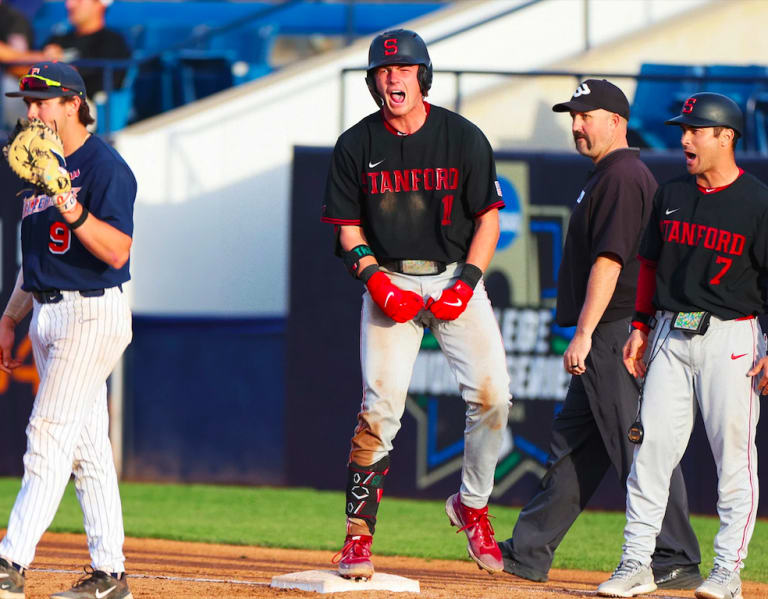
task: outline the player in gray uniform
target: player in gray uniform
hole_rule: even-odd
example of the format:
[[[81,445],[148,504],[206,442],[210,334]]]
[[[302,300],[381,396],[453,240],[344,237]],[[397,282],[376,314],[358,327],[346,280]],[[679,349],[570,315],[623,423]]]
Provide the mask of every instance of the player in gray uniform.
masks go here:
[[[379,109],[345,132],[336,143],[326,189],[323,221],[337,225],[339,252],[351,272],[365,284],[361,321],[361,355],[363,397],[348,463],[347,536],[339,557],[339,574],[349,578],[368,578],[373,575],[370,550],[392,443],[400,425],[412,371],[426,325],[432,330],[451,366],[467,407],[461,489],[446,502],[446,511],[452,523],[467,533],[469,554],[484,570],[501,571],[503,563],[487,516],[487,501],[493,486],[494,471],[507,420],[510,393],[505,354],[499,330],[481,278],[497,245],[499,233],[498,209],[503,206],[490,145],[480,130],[464,118],[424,100],[431,84],[432,66],[424,41],[413,31],[397,30],[378,35],[370,45],[367,83]]]
[[[740,573],[754,527],[758,501],[757,456],[755,440],[760,394],[767,386],[768,362],[763,334],[755,316],[764,310],[759,276],[768,266],[768,188],[736,165],[733,148],[744,127],[740,108],[728,97],[707,92],[695,94],[684,102],[680,115],[666,122],[680,127],[688,175],[662,185],[655,196],[652,214],[639,253],[641,261],[632,333],[623,349],[624,364],[633,376],[646,377],[640,418],[644,433],[637,447],[628,481],[625,539],[621,562],[609,580],[599,586],[598,595],[628,597],[656,590],[650,567],[651,556],[668,499],[670,477],[686,448],[699,405],[718,472],[718,511],[721,525],[714,542],[715,560],[707,580],[694,591],[699,599],[741,599]],[[656,326],[652,343],[647,342],[649,331]]]

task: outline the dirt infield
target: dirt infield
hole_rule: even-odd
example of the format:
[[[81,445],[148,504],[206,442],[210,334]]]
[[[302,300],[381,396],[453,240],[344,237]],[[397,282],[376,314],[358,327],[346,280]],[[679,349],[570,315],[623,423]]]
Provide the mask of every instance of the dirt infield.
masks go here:
[[[272,576],[297,571],[330,568],[331,552],[306,551],[127,538],[125,548],[132,592],[136,599],[164,598],[175,599],[227,598],[232,597],[272,598],[319,597],[314,593],[269,588]],[[368,591],[336,594],[346,599],[418,597],[428,599],[468,598],[497,599],[557,599],[594,596],[596,585],[607,577],[605,573],[553,570],[547,584],[532,583],[504,574],[492,576],[482,572],[470,561],[448,561],[378,556],[375,560],[377,570],[420,580],[421,594]],[[83,535],[47,533],[39,546],[35,562],[27,575],[26,599],[46,599],[50,594],[68,588],[77,578],[83,565],[90,562]],[[746,583],[744,593],[746,599],[768,599],[768,584]],[[692,592],[664,591],[646,597],[694,597]]]

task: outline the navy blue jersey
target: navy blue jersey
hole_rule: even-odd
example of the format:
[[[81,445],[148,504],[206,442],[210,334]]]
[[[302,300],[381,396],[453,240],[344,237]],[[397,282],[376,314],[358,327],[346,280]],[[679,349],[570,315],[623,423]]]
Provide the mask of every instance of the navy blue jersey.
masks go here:
[[[81,290],[113,287],[130,279],[128,262],[119,269],[113,268],[90,253],[67,226],[58,210],[47,195],[34,195],[34,191],[30,190],[23,200],[21,238],[23,259],[24,291],[56,289]],[[98,137],[90,136],[80,148],[67,157],[67,166],[72,182],[72,189],[77,199],[95,216],[131,237],[133,232],[133,210],[137,187],[133,173],[116,151]]]
[[[368,116],[340,136],[335,148],[327,182],[322,220],[337,225],[357,225],[363,228],[368,242],[378,260],[397,259],[418,259],[454,262],[465,258],[474,234],[474,219],[488,210],[504,208],[491,147],[481,130],[463,117],[441,107],[427,105],[428,113],[425,123],[418,131],[406,136],[400,135],[388,125],[379,111]]]

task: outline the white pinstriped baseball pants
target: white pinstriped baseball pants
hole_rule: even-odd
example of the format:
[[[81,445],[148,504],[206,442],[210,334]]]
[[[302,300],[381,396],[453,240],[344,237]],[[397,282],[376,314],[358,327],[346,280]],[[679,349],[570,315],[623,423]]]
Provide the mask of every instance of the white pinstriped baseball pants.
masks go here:
[[[634,559],[648,565],[667,504],[671,472],[680,461],[688,444],[698,404],[716,465],[718,477],[718,509],[720,528],[714,540],[715,564],[730,570],[742,568],[755,523],[759,492],[755,438],[761,400],[755,388],[759,377],[748,377],[747,373],[767,350],[758,320],[721,320],[713,315],[706,335],[692,335],[679,331],[670,331],[671,312],[661,312],[654,342],[649,345],[658,351],[648,369],[641,412],[645,432],[642,444],[637,446],[627,484],[628,489],[623,560]]]
[[[0,555],[25,567],[33,561],[36,545],[54,517],[71,474],[74,474],[76,491],[84,516],[84,524],[93,568],[109,572],[124,572],[122,508],[108,431],[108,413],[106,397],[106,380],[132,337],[130,309],[123,293],[116,287],[106,290],[102,297],[82,297],[78,292],[64,291],[62,301],[50,304],[34,303],[30,334],[40,382],[27,429],[27,448],[24,458],[25,474],[9,520],[7,534],[0,544]]]

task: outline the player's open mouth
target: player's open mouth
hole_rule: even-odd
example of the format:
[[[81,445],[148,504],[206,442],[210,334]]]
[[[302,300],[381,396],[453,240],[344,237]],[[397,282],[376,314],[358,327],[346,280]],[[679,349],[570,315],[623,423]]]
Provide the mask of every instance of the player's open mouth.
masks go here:
[[[686,157],[686,163],[687,165],[691,165],[696,159],[696,154],[692,152],[688,151],[684,151],[684,153]]]
[[[401,91],[392,91],[394,92],[390,92],[390,97],[393,103],[396,104],[402,104],[405,100],[405,92]]]

